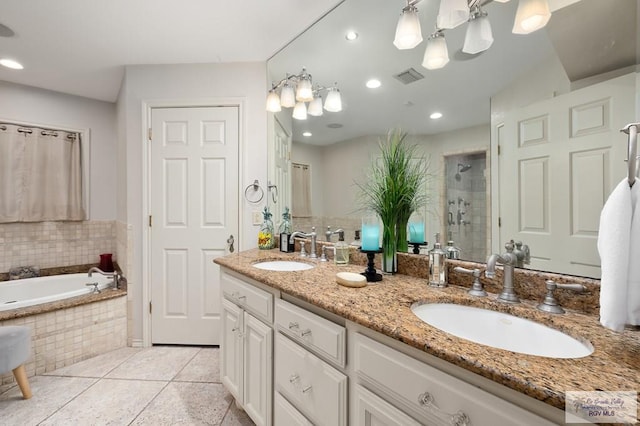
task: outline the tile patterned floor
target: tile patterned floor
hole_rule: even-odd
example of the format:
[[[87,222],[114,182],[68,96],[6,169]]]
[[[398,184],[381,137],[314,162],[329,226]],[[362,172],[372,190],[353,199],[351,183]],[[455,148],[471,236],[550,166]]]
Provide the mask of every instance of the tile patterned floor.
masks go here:
[[[24,401],[17,386],[0,388],[0,426],[58,425],[155,425],[191,425],[250,426],[254,424],[244,412],[236,408],[232,397],[220,382],[219,371],[219,348],[208,348],[169,346],[155,346],[151,348],[123,348],[43,375],[29,378],[34,397]]]

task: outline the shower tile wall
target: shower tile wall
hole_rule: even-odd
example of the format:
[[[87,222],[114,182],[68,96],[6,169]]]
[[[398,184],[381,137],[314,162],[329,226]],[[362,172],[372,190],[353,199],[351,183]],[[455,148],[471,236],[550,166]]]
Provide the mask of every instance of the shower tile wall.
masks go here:
[[[446,173],[446,197],[445,214],[452,213],[453,225],[449,225],[448,217],[444,217],[447,225],[447,234],[443,240],[445,244],[450,237],[461,250],[460,258],[480,262],[485,262],[487,257],[487,212],[486,179],[485,175],[486,165],[486,153],[465,154],[446,157],[445,169]],[[460,173],[458,164],[471,165],[469,169]],[[464,223],[458,224],[458,210],[465,213],[460,217]],[[453,204],[448,203],[453,200]]]
[[[49,222],[0,224],[0,272],[8,272],[10,268],[21,266],[36,266],[40,268],[45,268],[97,263],[101,253],[115,253],[116,245],[116,221],[85,221],[83,222]]]

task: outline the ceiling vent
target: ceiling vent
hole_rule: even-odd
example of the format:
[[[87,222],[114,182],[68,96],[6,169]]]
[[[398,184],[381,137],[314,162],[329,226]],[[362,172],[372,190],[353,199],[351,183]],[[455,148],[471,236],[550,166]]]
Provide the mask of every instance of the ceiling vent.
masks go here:
[[[409,84],[422,79],[425,77],[423,75],[413,68],[410,68],[393,76],[398,80],[404,84]]]

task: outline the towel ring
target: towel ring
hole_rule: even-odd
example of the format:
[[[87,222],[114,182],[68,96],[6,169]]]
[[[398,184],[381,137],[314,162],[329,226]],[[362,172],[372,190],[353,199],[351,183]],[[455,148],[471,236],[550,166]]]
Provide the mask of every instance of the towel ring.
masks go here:
[[[264,197],[264,191],[260,185],[258,180],[256,179],[253,183],[247,186],[244,192],[245,199],[250,203],[255,204],[260,203]],[[250,199],[249,194],[249,190],[252,189],[254,194],[260,194],[252,196]]]

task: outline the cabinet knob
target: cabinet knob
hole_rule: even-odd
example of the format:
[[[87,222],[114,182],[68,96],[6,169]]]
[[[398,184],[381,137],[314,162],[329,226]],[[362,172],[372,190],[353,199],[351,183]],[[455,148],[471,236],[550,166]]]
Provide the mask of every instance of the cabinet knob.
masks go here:
[[[299,324],[296,322],[290,322],[288,327],[289,327],[290,330],[297,329],[299,328]]]
[[[299,375],[295,374],[292,374],[294,375],[290,376],[289,380],[292,384],[298,381],[299,379]]]

